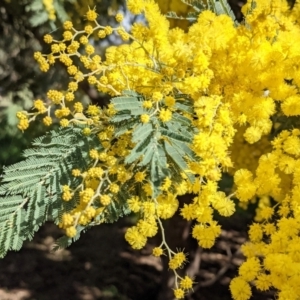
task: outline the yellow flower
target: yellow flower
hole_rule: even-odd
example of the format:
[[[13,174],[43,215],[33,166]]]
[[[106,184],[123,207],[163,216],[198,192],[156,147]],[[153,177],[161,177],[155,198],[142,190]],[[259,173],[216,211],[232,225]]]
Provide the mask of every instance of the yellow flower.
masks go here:
[[[186,276],[181,280],[180,285],[180,287],[185,290],[191,289],[193,284],[193,283],[192,279],[188,276]]]
[[[65,228],[72,225],[74,220],[74,218],[71,214],[67,213],[64,213],[62,217],[62,227]]]
[[[150,100],[147,100],[143,101],[143,106],[144,108],[148,108],[148,109],[152,108],[153,105],[151,101]]]
[[[136,173],[134,177],[137,182],[143,182],[146,177],[146,176],[145,172],[140,172],[140,171]]]
[[[129,11],[134,14],[138,14],[142,13],[142,11],[144,7],[144,5],[143,0],[128,0],[126,4]]]
[[[289,96],[281,105],[281,108],[283,112],[286,116],[293,116],[300,115],[300,99],[299,95]]]
[[[147,238],[141,234],[136,226],[134,226],[132,227],[127,229],[125,236],[126,241],[130,244],[133,249],[140,249],[144,247],[147,241]]]
[[[152,95],[152,99],[154,102],[158,102],[162,100],[163,96],[161,92],[154,92]]]
[[[188,220],[188,221],[196,218],[195,211],[195,206],[191,204],[184,204],[184,207],[179,211],[181,211],[180,214],[184,219]]]
[[[115,16],[116,21],[120,23],[121,22],[122,22],[124,18],[123,14],[119,13]]]
[[[214,204],[213,202],[213,207],[218,211],[221,216],[223,216],[227,217],[232,215],[235,211],[235,205],[233,201],[227,198],[226,197],[225,193],[221,192],[219,192],[216,196]]]
[[[102,205],[106,206],[110,204],[111,202],[111,197],[108,195],[103,195],[101,196],[100,197],[100,201]]]
[[[86,14],[86,17],[88,21],[94,21],[96,20],[98,15],[95,11],[94,8],[92,11],[90,8]]]
[[[69,120],[65,119],[61,119],[60,124],[62,127],[67,127],[69,124]]]
[[[232,296],[234,300],[246,300],[250,299],[251,295],[252,294],[250,285],[243,279],[239,277],[235,277],[230,283],[230,289]]]
[[[140,117],[141,122],[144,123],[148,123],[150,119],[150,116],[146,114],[142,114]]]
[[[136,196],[135,196],[131,198],[127,201],[129,208],[132,212],[136,212],[140,211],[141,207],[141,202],[140,202],[138,197]]]
[[[254,127],[252,126],[248,128],[247,129],[244,134],[245,140],[251,144],[255,143],[261,139],[262,134],[261,130],[257,127]]]
[[[95,52],[95,48],[91,45],[87,45],[85,48],[85,52],[89,55],[93,54]]]
[[[98,106],[94,105],[89,105],[87,110],[87,114],[89,114],[91,116],[95,116],[99,114],[100,112],[100,108]]]
[[[73,169],[72,171],[72,175],[75,177],[77,177],[81,175],[81,173],[79,169]]]
[[[184,297],[184,290],[179,288],[174,290],[174,295],[176,299],[183,299]]]
[[[49,126],[52,124],[52,118],[48,116],[47,116],[43,118],[43,121],[44,125]]]
[[[63,25],[63,26],[65,30],[71,30],[73,26],[73,23],[70,21],[65,21]]]
[[[52,43],[53,39],[53,38],[50,34],[46,34],[44,37],[44,39],[45,43],[50,44]]]
[[[258,275],[255,281],[255,285],[258,290],[265,291],[269,290],[272,284],[271,281],[271,276],[266,274],[261,274],[259,275]]]
[[[153,256],[158,257],[162,255],[163,255],[163,249],[159,247],[154,247],[156,248],[153,248],[152,252]]]
[[[253,258],[249,258],[244,262],[242,264],[239,268],[239,273],[240,277],[244,279],[245,281],[249,282],[255,279],[256,277],[259,273],[261,268],[260,263],[258,258],[254,257]]]
[[[67,30],[67,31],[64,32],[63,35],[64,40],[67,41],[71,40],[73,37],[73,36],[72,32]]]
[[[159,119],[163,122],[167,122],[171,120],[172,118],[172,112],[168,109],[161,109],[160,113],[159,114]]]
[[[255,223],[251,225],[248,234],[249,232],[249,237],[252,242],[257,242],[261,241],[261,240],[263,236],[263,231],[261,225],[257,223]]]
[[[141,220],[137,223],[137,227],[139,231],[143,236],[147,237],[151,237],[155,236],[158,230],[158,229],[157,225],[155,221],[154,222],[150,222],[146,220]]]
[[[173,270],[177,269],[183,266],[183,265],[186,261],[186,255],[182,252],[178,252],[170,259],[169,264],[169,268]]]
[[[171,107],[175,105],[175,101],[176,102],[174,97],[168,96],[165,98],[165,104],[169,107]]]
[[[93,28],[91,25],[86,25],[88,26],[85,26],[84,30],[86,34],[90,35],[91,34],[92,34],[94,29]]]
[[[69,227],[65,229],[66,235],[70,238],[72,238],[76,236],[77,232],[76,228],[74,226],[70,226],[72,227]]]

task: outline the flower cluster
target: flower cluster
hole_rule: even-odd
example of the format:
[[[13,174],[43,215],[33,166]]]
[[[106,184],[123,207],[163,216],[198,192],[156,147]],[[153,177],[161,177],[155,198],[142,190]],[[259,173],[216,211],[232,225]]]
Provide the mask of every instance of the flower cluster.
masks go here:
[[[177,27],[170,29],[170,24],[153,0],[127,0],[127,8],[134,14],[144,14],[148,24],[134,23],[129,33],[121,26],[114,28],[97,23],[97,13],[90,8],[85,17],[90,23],[81,30],[76,30],[70,21],[64,22],[63,40],[55,40],[49,33],[43,38],[51,47],[50,54],[34,53],[42,71],[46,71],[58,61],[64,64],[71,79],[67,91],[49,90],[47,94],[48,102],[39,99],[34,102],[34,112],[18,112],[20,130],[25,130],[36,116],[47,114],[42,121],[48,127],[52,122],[51,107],[55,107],[54,114],[62,127],[78,124],[84,124],[83,135],[97,134],[99,148],[91,149],[90,156],[94,164],[85,170],[73,170],[73,176],[81,180],[77,187],[62,186],[62,200],[73,204],[73,209],[63,214],[59,224],[70,238],[77,234],[77,227],[105,222],[109,217],[111,207],[118,204],[116,199],[127,191],[131,192],[126,202],[130,210],[138,215],[137,224],[126,231],[125,238],[134,249],[140,249],[161,229],[163,242],[152,250],[154,256],[168,255],[169,267],[176,276],[174,294],[177,299],[182,299],[193,283],[189,276],[180,277],[176,270],[184,266],[186,256],[185,252],[171,250],[163,233],[163,219],[171,218],[178,209],[185,220],[194,220],[192,234],[202,248],[211,248],[222,229],[213,218],[214,211],[227,218],[235,212],[234,197],[244,205],[259,198],[257,220],[263,222],[253,224],[249,230],[250,243],[243,246],[243,251],[247,259],[240,268],[239,276],[232,281],[230,286],[234,300],[248,300],[251,295],[250,281],[263,291],[275,286],[279,299],[295,299],[299,292],[299,251],[300,132],[296,125],[300,114],[300,61],[300,27],[298,22],[300,15],[300,5],[296,3],[292,9],[280,0],[251,0],[243,7],[244,23],[237,26],[229,16],[216,14],[206,9],[200,13],[196,22],[185,31]],[[165,126],[179,119],[192,124],[194,130],[192,141],[182,159],[187,165],[187,169],[173,177],[165,176],[158,193],[154,193],[149,171],[139,164],[126,164],[125,157],[130,154],[135,145],[132,139],[132,130],[126,130],[116,137],[114,128],[109,121],[116,113],[116,108],[111,104],[103,110],[93,104],[86,107],[75,101],[78,84],[84,80],[101,92],[114,96],[122,95],[124,91],[133,91],[140,95],[142,113],[135,122],[142,125],[159,124]],[[97,35],[100,40],[114,33],[118,34],[126,43],[108,48],[103,59],[97,54],[91,38]],[[234,176],[234,192],[229,195],[220,190],[219,183],[225,171]],[[180,207],[176,196],[193,193],[194,199]],[[181,98],[188,99],[188,106],[180,102]],[[117,14],[115,19],[120,23],[123,15]],[[271,207],[272,201],[277,201],[276,208]],[[188,179],[192,173],[194,180]]]
[[[43,0],[43,4],[47,13],[48,13],[48,19],[54,21],[56,20],[56,11],[54,5],[53,0]]]

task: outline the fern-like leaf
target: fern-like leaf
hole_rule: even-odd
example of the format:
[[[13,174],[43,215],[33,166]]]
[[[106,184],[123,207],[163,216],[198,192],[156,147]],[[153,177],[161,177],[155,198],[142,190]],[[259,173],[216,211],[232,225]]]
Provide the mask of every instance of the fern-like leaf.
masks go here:
[[[46,220],[55,220],[56,222],[60,219],[63,212],[68,210],[71,203],[67,203],[61,200],[61,185],[66,184],[71,186],[74,180],[71,174],[72,169],[77,168],[86,168],[90,161],[89,154],[90,149],[98,146],[96,137],[86,137],[81,134],[81,128],[74,127],[51,132],[45,136],[37,139],[33,142],[34,148],[24,151],[25,160],[4,169],[4,173],[0,190],[0,229],[0,257],[2,257],[10,250],[19,250],[25,240],[32,238],[34,233]]]

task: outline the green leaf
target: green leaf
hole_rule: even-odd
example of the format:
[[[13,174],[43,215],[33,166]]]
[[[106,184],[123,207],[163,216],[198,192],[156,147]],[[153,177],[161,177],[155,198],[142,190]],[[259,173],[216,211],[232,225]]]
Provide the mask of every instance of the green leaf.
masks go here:
[[[25,7],[25,9],[27,12],[30,11],[34,11],[43,10],[44,7],[42,1],[38,0],[33,0],[30,4]]]
[[[181,171],[185,173],[191,182],[195,181],[194,180],[194,176],[190,173],[186,172],[188,168],[187,164],[184,159],[181,153],[180,152],[179,148],[175,147],[172,145],[167,141],[165,141],[164,144],[166,153],[167,153],[170,160],[174,162]]]
[[[184,142],[191,143],[192,139],[188,136],[182,135],[173,131],[171,131],[167,129],[161,129],[160,131],[163,136],[167,137],[172,140],[175,140],[180,142]]]
[[[35,140],[33,144],[35,148],[25,151],[25,160],[9,167],[5,168],[0,193],[5,196],[0,198],[0,256],[3,257],[8,250],[18,250],[21,246],[24,240],[32,238],[34,233],[46,220],[54,220],[57,224],[64,212],[73,209],[77,200],[66,202],[61,200],[61,185],[67,184],[71,186],[76,183],[74,187],[78,185],[78,179],[74,179],[71,173],[74,168],[86,169],[88,165],[92,163],[89,154],[90,149],[99,147],[96,136],[85,137],[81,133],[82,129],[78,127],[59,129],[57,132],[53,131],[42,137]]]
[[[170,175],[170,171],[169,171],[167,163],[167,159],[165,151],[162,145],[157,143],[157,147],[154,151],[151,161],[150,171],[150,175],[151,181],[153,185],[153,197],[155,198],[161,193],[160,186],[162,185],[163,181],[166,177]]]
[[[149,164],[152,159],[153,155],[154,155],[154,151],[157,147],[157,139],[156,139],[153,137],[151,137],[148,147],[147,147],[139,164],[137,165],[140,166],[145,166]]]
[[[128,110],[130,111],[138,109],[142,107],[142,103],[136,97],[120,96],[121,97],[116,97],[111,100],[112,103],[117,111],[124,111],[122,110],[128,111]]]
[[[54,1],[54,7],[59,20],[62,22],[63,22],[69,19],[69,15],[67,13],[64,8],[63,3],[61,3]]]
[[[186,102],[181,102],[177,101],[175,104],[175,108],[181,111],[182,112],[189,113],[187,114],[192,114],[193,112],[193,108],[190,103]]]
[[[131,110],[123,110],[119,112],[111,118],[111,122],[116,123],[116,122],[120,122],[131,118],[132,117],[130,111]]]
[[[25,215],[23,207],[27,202],[27,200],[20,197],[13,196],[4,198],[4,202],[12,200],[11,205],[12,210],[8,213],[6,210],[2,211],[2,201],[0,201],[0,212],[1,216],[0,229],[0,258],[4,257],[8,250],[19,250],[25,238],[22,234],[22,223],[23,225]],[[6,217],[7,218],[2,218],[4,217],[4,212]]]
[[[125,164],[129,164],[134,162],[135,161],[136,161],[144,154],[148,147],[152,148],[150,143],[153,139],[151,137],[151,131],[144,139],[139,141],[131,151],[129,155],[125,157]]]
[[[120,122],[117,122],[113,124],[115,129],[115,137],[118,137],[123,134],[135,127],[137,123],[137,119],[136,118],[132,118],[129,120],[124,121]]]
[[[36,27],[45,23],[48,21],[48,13],[46,11],[42,11],[38,14],[34,14],[29,20],[29,21],[33,27]]]
[[[138,124],[134,130],[132,136],[132,140],[135,144],[136,143],[140,141],[145,140],[153,131],[153,127],[151,123],[148,123],[144,124]]]

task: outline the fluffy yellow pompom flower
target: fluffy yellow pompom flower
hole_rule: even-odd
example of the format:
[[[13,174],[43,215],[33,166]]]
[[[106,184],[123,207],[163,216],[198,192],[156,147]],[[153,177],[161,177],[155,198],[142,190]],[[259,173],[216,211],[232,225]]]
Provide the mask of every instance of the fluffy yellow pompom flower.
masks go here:
[[[158,102],[162,100],[163,96],[161,92],[154,92],[152,95],[152,99],[154,102]]]
[[[270,288],[271,284],[271,276],[266,274],[262,274],[258,275],[256,280],[255,281],[255,285],[257,289],[262,291],[266,291]]]
[[[119,185],[115,184],[117,183],[112,183],[109,188],[109,190],[113,193],[118,193],[120,188]]]
[[[163,249],[160,247],[156,247],[154,248],[153,248],[152,252],[153,256],[158,257],[162,255],[163,253]]]
[[[172,112],[168,109],[161,109],[160,113],[159,114],[159,119],[163,122],[167,122],[171,120],[172,118]]]
[[[252,126],[248,128],[247,128],[245,133],[244,134],[245,140],[251,144],[255,143],[261,139],[262,134],[261,130],[257,127]]]
[[[130,211],[131,210],[132,212],[136,212],[140,211],[141,207],[141,202],[140,202],[138,197],[136,196],[131,198],[127,201]]]
[[[235,211],[235,205],[233,201],[227,198],[226,197],[225,193],[219,191],[218,196],[213,204],[213,207],[218,211],[221,216],[223,216],[227,217],[232,215]]]
[[[165,98],[165,104],[169,107],[170,107],[174,106],[176,102],[174,97],[168,96]]]
[[[127,229],[125,236],[126,241],[130,244],[133,249],[140,249],[144,247],[147,241],[147,238],[141,234],[136,226],[134,226],[132,227]]]
[[[73,169],[72,171],[72,175],[75,177],[77,177],[81,175],[81,171],[78,169]]]
[[[71,30],[73,26],[73,23],[70,21],[65,21],[63,25],[63,28],[66,30]]]
[[[174,295],[176,299],[183,299],[184,297],[184,290],[180,288],[174,290]]]
[[[144,123],[148,123],[150,119],[150,116],[146,114],[142,114],[140,117],[141,122]]]
[[[130,12],[134,14],[138,14],[142,13],[144,6],[144,4],[142,0],[127,0],[127,7]]]
[[[196,218],[195,210],[195,206],[191,204],[184,204],[184,206],[181,210],[180,208],[180,214],[184,219],[188,220],[188,221]]]
[[[63,35],[64,40],[67,41],[71,40],[73,37],[73,36],[72,32],[67,30],[67,31],[64,32]]]
[[[75,227],[73,226],[67,228],[66,229],[65,231],[67,236],[71,238],[75,237],[77,233],[77,231]]]
[[[53,38],[50,34],[46,34],[44,37],[44,39],[45,43],[50,44],[52,43],[53,39]]]
[[[137,225],[138,228],[140,233],[144,236],[147,237],[151,237],[155,236],[158,230],[158,229],[157,225],[155,221],[153,222],[149,222],[145,220],[140,220]]]
[[[170,178],[166,177],[163,182],[163,183],[160,188],[162,191],[168,191],[172,184],[172,182]]]
[[[300,99],[299,95],[294,95],[289,97],[281,104],[281,108],[283,112],[286,116],[293,116],[300,115]]]
[[[145,201],[144,203],[143,201],[142,207],[145,218],[148,218],[153,216],[155,212],[155,204],[151,201]]]
[[[62,199],[67,202],[68,201],[70,201],[71,200],[73,195],[69,186],[65,185],[64,185],[62,189],[63,189]]]
[[[86,25],[88,26],[85,26],[84,30],[86,34],[90,35],[91,34],[92,34],[94,30],[92,26],[90,25]]]
[[[124,18],[123,14],[119,13],[117,13],[115,17],[116,21],[120,23],[121,22],[122,22]]]
[[[148,109],[152,108],[153,104],[152,103],[150,100],[146,100],[142,102],[144,103],[142,104],[144,108],[148,108]]]
[[[232,296],[234,300],[246,300],[250,299],[251,295],[252,294],[250,285],[243,279],[239,277],[237,277],[233,279],[230,284],[230,289]]]
[[[145,172],[137,172],[134,177],[137,182],[143,182],[146,176]]]
[[[170,259],[169,264],[169,268],[173,270],[180,268],[186,261],[186,256],[183,252],[179,252],[177,253]]]
[[[98,106],[94,105],[89,105],[87,110],[87,114],[89,114],[91,116],[95,116],[99,114],[100,112],[100,108]]]
[[[43,118],[43,121],[44,125],[49,126],[52,124],[52,118],[48,116],[47,116]]]
[[[100,201],[102,205],[106,206],[110,204],[111,202],[111,197],[108,195],[103,195],[101,196],[100,197]]]
[[[86,19],[89,21],[94,21],[96,20],[98,15],[95,11],[93,8],[93,10],[89,9],[89,10],[86,14]]]
[[[71,214],[67,213],[64,213],[62,217],[62,226],[65,228],[72,225],[74,220],[74,218]]]
[[[257,242],[261,241],[261,240],[263,236],[263,231],[261,225],[257,223],[255,223],[251,225],[249,231],[249,237],[252,242]]]
[[[181,280],[180,285],[180,287],[185,290],[191,289],[193,284],[193,283],[192,279],[188,276],[186,276]]]
[[[80,200],[85,204],[89,202],[93,196],[94,194],[94,190],[91,188],[86,188],[86,189],[80,192]]]
[[[248,282],[254,280],[258,274],[261,268],[258,258],[254,257],[248,259],[244,262],[243,262],[239,269],[239,276]]]

